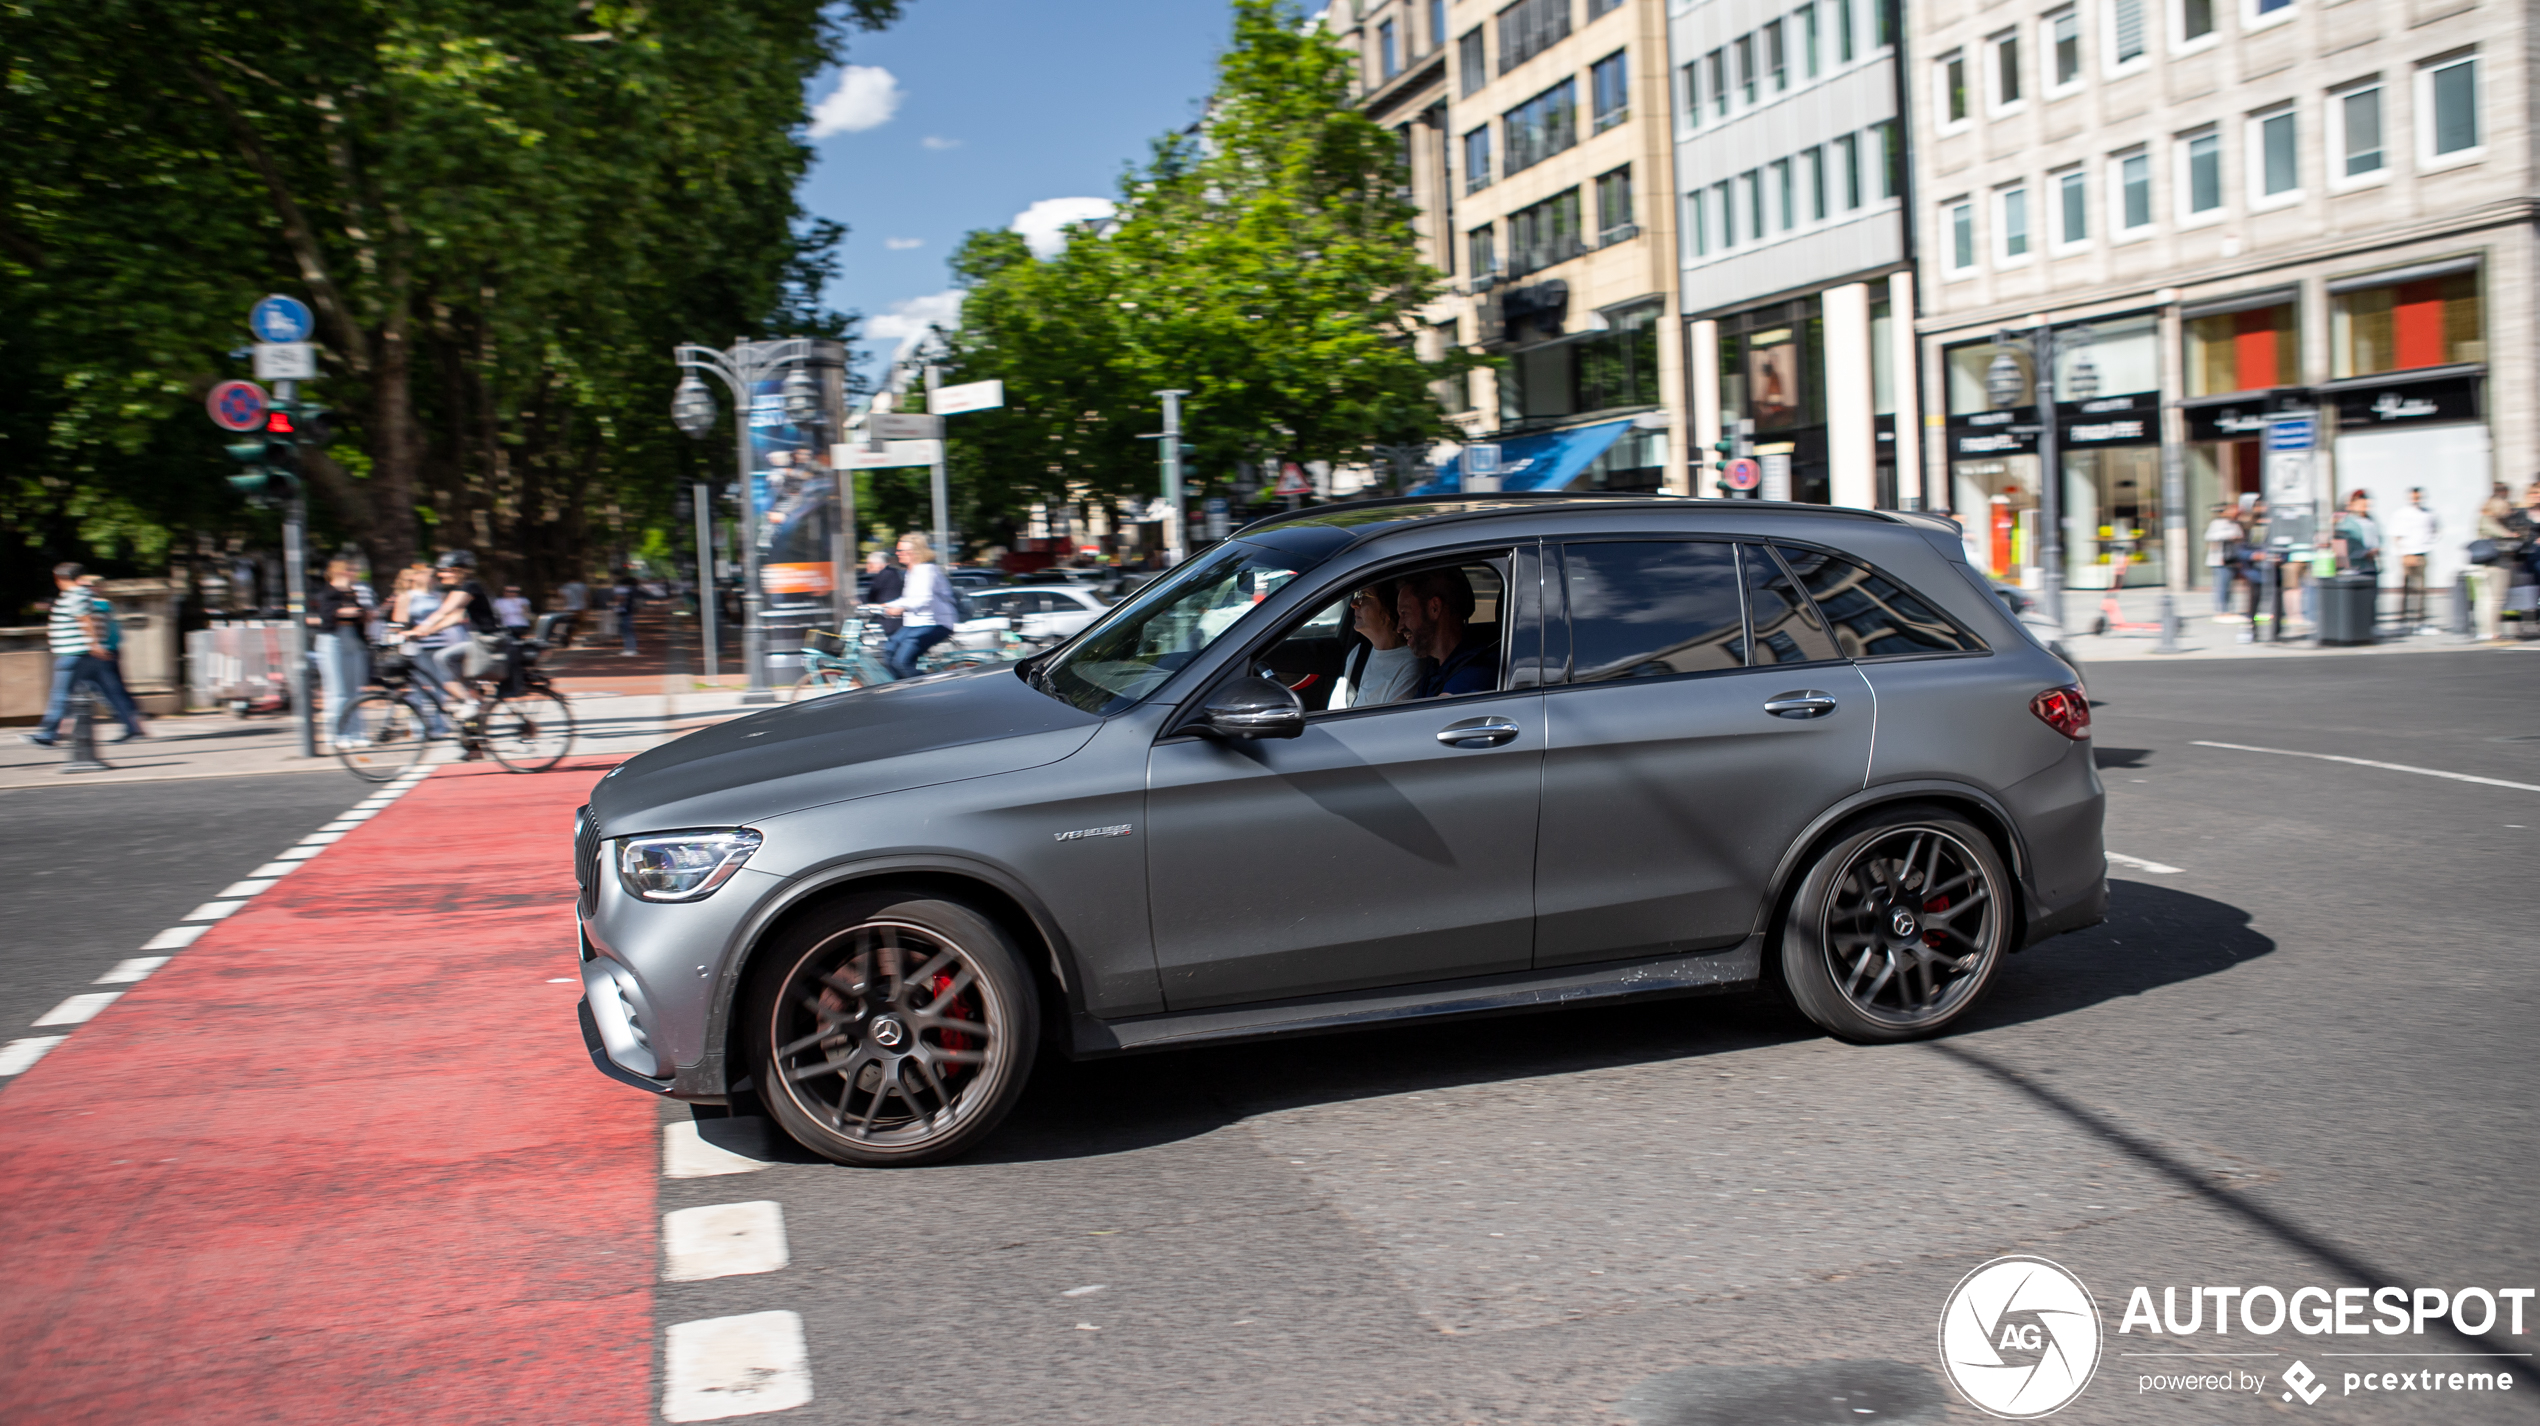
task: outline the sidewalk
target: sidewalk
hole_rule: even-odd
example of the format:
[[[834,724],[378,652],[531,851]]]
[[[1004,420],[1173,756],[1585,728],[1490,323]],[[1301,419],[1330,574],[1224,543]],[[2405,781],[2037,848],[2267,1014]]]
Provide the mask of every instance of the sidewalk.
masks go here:
[[[2174,595],[2180,622],[2177,653],[2159,654],[2157,630],[2104,634],[2088,633],[2101,616],[2104,590],[2067,590],[2065,596],[2066,643],[2085,664],[2140,659],[2205,661],[2216,659],[2373,656],[2418,652],[2458,652],[2471,649],[2540,651],[2540,642],[2485,644],[2455,633],[2403,634],[2385,617],[2379,641],[2370,645],[2324,646],[2315,641],[2312,628],[2300,620],[2297,601],[2288,610],[2287,638],[2277,643],[2241,642],[2252,626],[2244,622],[2221,623],[2214,620],[2211,590],[2198,589]],[[2163,590],[2121,590],[2117,600],[2122,619],[2128,623],[2157,624]],[[2428,607],[2435,625],[2449,627],[2449,594],[2438,591]]]

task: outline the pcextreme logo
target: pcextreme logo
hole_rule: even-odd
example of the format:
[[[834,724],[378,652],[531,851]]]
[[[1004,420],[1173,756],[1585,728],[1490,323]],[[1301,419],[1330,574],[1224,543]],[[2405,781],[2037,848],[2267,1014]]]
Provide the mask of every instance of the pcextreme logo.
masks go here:
[[[2075,1275],[2045,1258],[2019,1255],[1993,1259],[1970,1272],[1948,1296],[1940,1322],[1939,1347],[1945,1373],[1970,1404],[2000,1419],[2027,1420],[2049,1416],[2074,1401],[2088,1385],[2101,1355],[2102,1323],[2091,1293]]]

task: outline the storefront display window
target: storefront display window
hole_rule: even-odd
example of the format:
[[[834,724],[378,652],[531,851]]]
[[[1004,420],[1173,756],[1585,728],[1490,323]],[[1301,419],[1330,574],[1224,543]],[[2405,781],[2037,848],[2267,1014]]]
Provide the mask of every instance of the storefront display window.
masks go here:
[[[2299,346],[2295,326],[2295,305],[2289,301],[2276,305],[2190,318],[2184,323],[2187,394],[2193,397],[2295,385],[2299,380]]]
[[[2485,362],[2487,349],[2482,337],[2482,302],[2477,271],[2470,271],[2332,293],[2332,347],[2335,377],[2344,378],[2418,368]]]

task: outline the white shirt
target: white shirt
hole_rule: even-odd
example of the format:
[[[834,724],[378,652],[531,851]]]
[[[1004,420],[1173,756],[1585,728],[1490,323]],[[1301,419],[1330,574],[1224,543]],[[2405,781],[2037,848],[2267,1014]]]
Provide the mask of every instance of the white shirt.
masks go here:
[[[522,596],[504,596],[495,599],[494,605],[499,623],[506,627],[525,627],[531,623],[531,613],[529,601]]]
[[[1392,649],[1371,650],[1356,683],[1344,673],[1328,706],[1334,710],[1384,704],[1407,698],[1418,689],[1422,675],[1421,658],[1406,645]]]
[[[925,561],[909,567],[902,595],[894,602],[903,610],[902,627],[952,626],[958,622],[949,583],[938,561]]]
[[[2393,552],[2400,556],[2429,554],[2439,529],[2439,520],[2429,508],[2408,502],[2397,507],[2390,516],[2388,523],[2390,544]]]
[[[588,602],[588,588],[581,580],[567,581],[560,589],[559,593],[563,607],[566,611],[579,612],[586,610]]]

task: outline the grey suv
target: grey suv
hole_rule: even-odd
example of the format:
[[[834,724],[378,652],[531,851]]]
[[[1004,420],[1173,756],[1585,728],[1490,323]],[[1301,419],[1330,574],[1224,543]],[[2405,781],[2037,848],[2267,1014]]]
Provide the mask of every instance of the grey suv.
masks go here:
[[[1930,1035],[1967,1012],[2012,950],[2104,916],[2103,809],[2082,689],[1986,589],[1948,520],[1907,514],[1703,499],[1506,496],[1333,505],[1257,523],[1156,581],[1068,642],[1028,662],[838,694],[728,722],[640,755],[604,777],[575,825],[585,1035],[602,1072],[692,1103],[755,1099],[810,1150],[853,1165],[931,1162],[977,1143],[1014,1104],[1041,1045],[1087,1057],[1396,1021],[1772,985],[1831,1034],[1863,1043]]]

